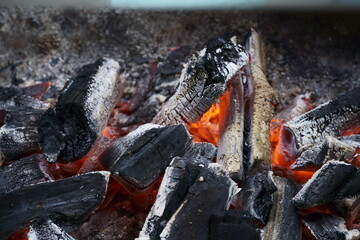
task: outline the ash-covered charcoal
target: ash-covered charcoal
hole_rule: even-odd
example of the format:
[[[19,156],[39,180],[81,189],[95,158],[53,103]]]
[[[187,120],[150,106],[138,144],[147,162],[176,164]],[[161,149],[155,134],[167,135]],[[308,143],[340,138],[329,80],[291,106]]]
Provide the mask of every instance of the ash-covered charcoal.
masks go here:
[[[270,176],[270,173],[272,176],[272,172],[268,172],[264,173],[259,173],[255,175],[246,178],[240,187],[242,188],[236,200],[237,207],[249,213],[255,218],[259,220],[264,224],[266,224],[270,213],[271,208],[273,204],[272,195],[277,189],[275,185]]]
[[[12,191],[16,190],[22,187],[44,181],[51,180],[51,178],[45,169],[45,163],[46,161],[44,156],[40,154],[35,154],[28,157],[20,159],[6,166],[0,167],[0,196]]]
[[[293,100],[292,103],[276,115],[274,118],[275,119],[281,120],[285,122],[294,118],[309,111],[314,107],[312,104],[312,99],[313,97],[311,93],[304,93],[306,94],[301,94],[296,96]]]
[[[237,210],[231,210],[227,211],[224,211],[217,215],[211,216],[210,223],[210,236],[209,240],[241,240],[245,239],[254,240],[259,240],[261,239],[260,235],[260,231],[257,227],[252,216],[246,212]]]
[[[320,168],[323,164],[331,160],[346,161],[351,161],[355,153],[355,148],[348,144],[344,142],[340,141],[333,137],[327,136],[323,142],[315,145],[302,152],[300,156],[291,167],[292,170],[316,170]]]
[[[158,192],[156,200],[147,218],[142,230],[139,235],[139,239],[160,239],[160,234],[164,228],[164,224],[169,221],[169,220],[184,199],[191,185],[193,184],[202,168],[207,167],[213,158],[215,157],[216,149],[214,145],[207,143],[195,143],[191,149],[181,158],[175,157],[166,170]]]
[[[356,148],[360,148],[360,135],[351,135],[349,136],[342,136],[338,138],[339,140]]]
[[[160,235],[160,239],[171,239],[175,240],[180,239],[192,239],[205,240],[209,239],[209,226],[210,217],[219,213],[224,210],[228,209],[231,199],[238,189],[235,182],[230,179],[226,171],[218,164],[212,163],[202,169],[189,189],[184,199],[166,224]]]
[[[105,58],[101,58],[94,63],[83,66],[74,77],[69,80],[62,91],[55,108],[50,108],[44,115],[40,123],[39,130],[39,142],[41,147],[49,162],[54,162],[60,157],[61,161],[68,162],[80,159],[86,155],[96,140],[106,124],[113,108],[118,100],[120,84],[120,79],[118,75],[119,69],[119,64],[114,60]]]
[[[244,91],[242,81],[240,76],[235,76],[231,81],[230,91],[229,102],[227,107],[224,111],[223,116],[225,116],[221,128],[221,133],[219,138],[217,158],[217,162],[222,165],[229,172],[231,177],[235,180],[243,180],[244,176],[243,152],[243,148],[244,120]]]
[[[76,240],[72,237],[62,229],[49,219],[44,219],[40,221],[36,220],[31,224],[29,233],[28,234],[28,240]]]
[[[328,102],[321,105],[309,112],[295,118],[284,125],[293,135],[296,147],[300,153],[314,144],[324,141],[326,136],[331,136],[335,137],[341,135],[342,131],[350,126],[359,122],[360,116],[360,100],[359,87],[347,92]]]
[[[100,163],[107,169],[123,184],[131,191],[142,191],[149,187],[165,170],[170,163],[173,157],[178,156],[183,156],[192,144],[192,139],[183,124],[167,127],[160,127],[157,125],[149,124],[141,127],[125,137],[118,140],[107,150],[100,156]]]
[[[40,151],[38,140],[38,125],[41,117],[49,106],[49,105],[33,98],[21,94],[20,90],[16,88],[12,88],[8,89],[0,88],[0,140],[0,166],[3,161],[8,161],[17,159]]]
[[[295,194],[295,184],[289,179],[273,176],[273,180],[278,190],[273,194],[273,206],[272,206],[268,222],[265,228],[265,231],[263,235],[263,240],[301,240],[301,226],[300,217],[297,212],[291,201],[292,198]]]
[[[24,187],[8,193],[0,197],[0,235],[0,239],[5,239],[14,233],[28,226],[33,221],[37,219],[48,218],[67,232],[72,232],[80,225],[91,212],[99,206],[104,199],[109,178],[109,173],[104,171],[102,172],[92,172],[85,174],[60,180],[40,183]]]
[[[302,188],[293,199],[294,205],[299,208],[308,208],[314,206],[321,205],[333,201],[358,194],[360,191],[359,181],[360,179],[360,173],[355,166],[343,162],[335,161],[329,161],[320,168]]]
[[[358,229],[351,230],[347,230],[344,219],[338,216],[334,215],[319,213],[311,213],[306,215],[302,219],[305,224],[311,232],[316,238],[318,240],[356,240],[360,238],[360,233]]]
[[[359,229],[359,224],[356,220],[360,212],[360,196],[353,196],[355,197],[351,197],[339,200],[334,203],[334,209],[345,219],[346,223],[348,229],[352,229],[356,228]]]
[[[225,92],[227,83],[231,79],[248,63],[249,58],[247,53],[241,45],[237,43],[235,37],[219,37],[210,39],[202,50],[192,56],[182,72],[180,79],[180,84],[174,95],[163,105],[158,113],[153,120],[154,123],[165,125],[170,125],[182,123],[192,123],[198,121],[201,117],[221,95]]]
[[[265,73],[266,69],[266,63],[264,46],[259,36],[254,29],[251,29],[250,35],[246,42],[246,48],[251,57],[250,63],[246,68],[246,75],[244,87],[245,91],[245,126],[244,133],[244,166],[245,172],[249,172],[254,164],[256,169],[270,169],[271,161],[269,131],[270,122],[274,114],[274,104],[277,103],[277,94],[267,81]]]

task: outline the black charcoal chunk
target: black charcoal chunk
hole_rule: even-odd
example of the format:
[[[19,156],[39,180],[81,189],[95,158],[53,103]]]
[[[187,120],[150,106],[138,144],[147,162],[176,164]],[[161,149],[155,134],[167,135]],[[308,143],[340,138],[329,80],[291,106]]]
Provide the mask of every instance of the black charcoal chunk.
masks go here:
[[[37,219],[48,218],[67,232],[71,232],[81,225],[89,214],[99,206],[104,199],[109,177],[109,172],[92,172],[86,174],[55,181],[40,183],[24,187],[8,193],[0,197],[0,239],[5,239],[14,233],[28,226],[33,221]]]
[[[148,188],[165,170],[175,156],[182,157],[191,146],[192,142],[192,138],[182,124],[168,127],[160,127],[150,124],[141,127],[125,137],[118,140],[107,150],[100,156],[100,161],[104,167],[108,170],[126,187],[131,191],[142,191]]]
[[[142,230],[139,235],[139,239],[151,239],[153,240],[160,239],[160,234],[164,228],[164,224],[169,221],[169,220],[184,199],[190,187],[195,181],[202,168],[207,167],[215,156],[216,152],[216,148],[214,145],[207,143],[195,143],[192,147],[182,158],[176,157],[174,158],[166,170],[158,192],[156,200],[147,218]]]
[[[273,176],[273,180],[278,190],[273,194],[273,205],[270,214],[268,222],[265,228],[265,231],[263,235],[263,240],[301,240],[301,226],[300,217],[297,212],[291,201],[292,198],[295,194],[295,184],[289,179]]]
[[[30,230],[28,234],[28,240],[76,240],[72,237],[62,229],[49,219],[45,220],[46,219],[38,221],[38,220],[34,221],[30,227]]]
[[[291,167],[292,170],[316,170],[322,166],[325,163],[331,160],[346,161],[351,161],[352,157],[355,152],[355,148],[348,144],[344,142],[338,140],[333,137],[327,136],[323,142],[315,145],[302,152],[300,156]]]
[[[227,83],[231,79],[236,75],[249,60],[248,54],[241,45],[237,43],[234,37],[225,36],[211,39],[207,42],[203,49],[193,55],[183,69],[180,79],[180,84],[175,93],[162,107],[152,122],[163,125],[170,125],[184,123],[192,123],[198,121],[201,117],[221,95],[225,92]]]
[[[210,223],[210,236],[209,240],[242,240],[246,239],[251,240],[259,240],[261,239],[260,235],[260,231],[257,227],[252,216],[246,212],[237,210],[232,210],[228,211],[224,211],[217,215],[211,216]]]
[[[55,162],[60,156],[61,161],[68,162],[80,159],[88,153],[105,126],[107,122],[112,110],[115,105],[119,95],[120,79],[118,73],[120,68],[118,63],[111,59],[102,58],[93,63],[82,67],[75,76],[68,81],[61,93],[55,108],[51,108],[43,115],[39,128],[39,140],[40,146],[47,158],[49,162]]]
[[[224,210],[228,209],[231,200],[237,189],[236,183],[229,178],[228,173],[218,164],[212,163],[202,169],[189,189],[184,199],[180,205],[165,226],[160,235],[160,239],[192,239],[205,240],[209,239],[209,225],[210,217]]]
[[[356,240],[360,238],[360,233],[357,229],[351,230],[347,230],[344,219],[338,216],[334,215],[319,213],[311,213],[303,216],[303,221],[310,231],[315,236],[317,240]]]
[[[360,185],[358,184],[360,180],[360,174],[356,167],[352,165],[343,162],[335,161],[329,161],[320,168],[302,188],[293,199],[294,205],[299,208],[308,208],[314,206],[321,205],[333,201],[352,196],[360,192]]]
[[[41,117],[49,106],[49,105],[28,96],[23,95],[19,89],[15,88],[0,88],[0,164],[4,161],[8,161],[17,159],[40,151],[38,140],[38,125]]]
[[[16,190],[22,187],[42,181],[50,180],[51,178],[46,171],[44,166],[46,161],[44,156],[40,154],[35,154],[28,157],[20,159],[6,166],[0,167],[0,196],[12,191]]]
[[[317,143],[324,141],[326,136],[334,136],[332,137],[340,136],[343,131],[350,126],[359,123],[360,115],[360,93],[359,95],[360,88],[356,88],[347,92],[328,102],[323,104],[312,110],[288,122],[284,126],[294,135],[297,149],[300,152]]]
[[[237,201],[239,206],[242,210],[246,211],[250,214],[255,218],[259,220],[264,224],[266,224],[270,213],[271,208],[273,204],[272,195],[277,189],[269,174],[273,174],[269,172],[264,173],[259,173],[255,175],[246,178],[241,186],[242,189],[239,194]]]

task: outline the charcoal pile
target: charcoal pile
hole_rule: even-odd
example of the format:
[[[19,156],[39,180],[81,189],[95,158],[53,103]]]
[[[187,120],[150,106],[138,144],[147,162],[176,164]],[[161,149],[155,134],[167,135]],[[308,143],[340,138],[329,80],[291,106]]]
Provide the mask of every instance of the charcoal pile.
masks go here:
[[[202,48],[190,56],[182,69],[181,64],[189,54],[190,47],[177,47],[158,63],[136,57],[137,62],[148,65],[141,75],[123,72],[121,64],[113,59],[104,57],[77,69],[54,100],[46,97],[51,84],[47,83],[24,88],[16,87],[0,88],[0,164],[0,239],[105,239],[174,240],[178,239],[221,240],[239,239],[270,240],[306,239],[308,235],[319,240],[334,239],[359,239],[360,182],[360,130],[360,89],[356,88],[314,108],[309,93],[296,97],[293,104],[274,116],[279,97],[267,80],[265,46],[257,32],[252,28],[244,39],[231,33],[209,39]],[[160,97],[159,91],[170,96],[166,99]]]

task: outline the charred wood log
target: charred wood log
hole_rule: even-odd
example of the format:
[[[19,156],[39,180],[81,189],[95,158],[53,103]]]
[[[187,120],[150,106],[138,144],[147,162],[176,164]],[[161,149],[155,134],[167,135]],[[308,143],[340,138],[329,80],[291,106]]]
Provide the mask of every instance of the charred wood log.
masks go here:
[[[315,145],[302,152],[300,156],[291,167],[292,170],[316,170],[320,168],[323,164],[331,160],[346,161],[350,161],[355,153],[355,148],[348,144],[344,142],[338,140],[333,137],[327,136],[324,142]]]
[[[0,239],[5,239],[13,233],[22,229],[29,225],[31,221],[43,218],[48,218],[68,232],[75,230],[94,209],[98,207],[104,198],[109,177],[109,172],[93,172],[86,174],[77,176],[51,182],[40,183],[24,187],[6,194],[0,197],[0,235]]]
[[[260,173],[246,178],[240,187],[242,188],[236,200],[236,204],[238,208],[247,212],[256,219],[265,224],[267,223],[271,208],[273,204],[272,195],[277,189],[269,174],[273,173],[268,172],[266,173]]]
[[[217,215],[211,217],[210,222],[210,240],[242,240],[244,239],[259,240],[261,239],[260,235],[260,231],[254,223],[254,220],[251,215],[246,212],[241,211],[237,210],[232,210],[228,211],[224,211]]]
[[[360,172],[355,166],[343,162],[335,161],[329,161],[320,168],[312,177],[302,188],[293,199],[294,205],[299,208],[308,208],[314,206],[321,205],[333,201],[353,196],[360,192],[359,180],[360,182]]]
[[[180,79],[180,84],[174,95],[164,104],[159,112],[153,120],[153,123],[164,125],[170,125],[184,123],[193,123],[199,120],[201,117],[221,95],[225,92],[227,83],[231,79],[239,72],[248,61],[248,55],[242,46],[236,42],[236,38],[224,37],[210,39],[202,50],[192,56],[182,72]]]
[[[319,213],[311,213],[303,217],[303,221],[310,231],[315,236],[317,240],[355,240],[360,238],[360,232],[357,230],[347,230],[344,219],[338,216],[334,215]]]
[[[223,115],[225,118],[223,122],[220,130],[221,134],[219,138],[217,158],[217,162],[222,165],[229,173],[232,179],[239,180],[243,180],[244,176],[243,152],[243,148],[244,120],[244,91],[242,81],[239,75],[232,79],[230,83],[231,84],[230,88],[229,105],[224,111]]]
[[[204,240],[209,239],[209,223],[210,217],[228,208],[230,204],[231,199],[237,190],[236,183],[231,180],[228,175],[219,164],[212,163],[207,167],[203,168],[198,175],[195,182],[191,185],[185,198],[167,223],[160,235],[160,239],[195,239]]]
[[[295,118],[284,125],[291,133],[293,135],[296,147],[300,153],[301,152],[306,149],[315,144],[324,141],[326,136],[334,136],[332,137],[340,136],[343,130],[358,122],[360,118],[360,102],[359,87],[345,93],[330,101],[319,106],[313,110]]]
[[[251,58],[250,64],[246,68],[246,78],[244,78],[245,99],[245,109],[247,109],[245,115],[244,138],[244,168],[246,172],[250,171],[253,165],[259,169],[270,169],[271,165],[269,131],[270,122],[274,114],[274,105],[277,101],[277,95],[266,79],[266,64],[264,46],[259,36],[254,29],[251,29],[249,38],[246,41],[246,49],[249,51]]]
[[[51,180],[51,178],[46,171],[44,166],[46,161],[44,156],[40,154],[35,154],[30,156],[16,161],[6,166],[0,167],[0,196],[5,194],[11,191],[13,191],[25,186],[43,181]]]
[[[77,72],[76,76],[68,81],[59,97],[55,108],[51,108],[44,114],[39,127],[39,140],[41,148],[45,154],[49,162],[55,162],[61,155],[61,161],[68,162],[80,159],[87,154],[105,126],[118,97],[119,93],[120,81],[118,76],[119,64],[115,61],[111,59],[101,58],[94,63],[84,66]]]
[[[216,149],[214,145],[206,143],[197,143],[181,158],[175,157],[166,170],[161,184],[158,193],[156,200],[148,216],[141,232],[140,231],[139,239],[150,239],[154,240],[159,239],[165,223],[168,222],[186,196],[190,187],[195,181],[197,176],[203,167],[207,167],[213,158],[215,157]]]
[[[30,226],[30,230],[28,234],[28,240],[76,240],[68,234],[62,229],[49,219],[45,220],[39,220],[41,221],[35,220],[34,223]]]
[[[295,208],[292,204],[291,200],[295,193],[295,188],[294,184],[291,180],[275,176],[272,177],[278,190],[273,194],[273,206],[271,210],[268,222],[265,228],[265,231],[263,237],[264,240],[301,240],[301,225],[300,218]]]
[[[151,124],[140,127],[125,137],[118,140],[107,150],[100,156],[100,161],[104,167],[110,171],[121,183],[131,191],[142,191],[148,188],[165,170],[170,163],[173,157],[178,156],[182,157],[191,146],[192,142],[192,138],[182,124],[168,127],[161,127]]]

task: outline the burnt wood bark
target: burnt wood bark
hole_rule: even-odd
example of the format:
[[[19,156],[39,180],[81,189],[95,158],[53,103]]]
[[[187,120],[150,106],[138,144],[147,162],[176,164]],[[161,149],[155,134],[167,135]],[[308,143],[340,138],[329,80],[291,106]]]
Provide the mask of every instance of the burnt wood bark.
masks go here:
[[[5,239],[14,233],[28,226],[34,219],[48,218],[68,232],[72,231],[81,224],[92,211],[100,205],[104,198],[109,178],[109,172],[93,172],[61,180],[41,183],[24,187],[8,193],[0,197],[0,239]]]
[[[241,240],[245,239],[254,240],[259,240],[261,239],[260,235],[260,231],[257,227],[252,216],[246,212],[237,210],[232,210],[228,211],[224,211],[217,215],[211,216],[210,223],[210,236],[209,240]]]
[[[347,230],[344,219],[338,216],[334,215],[319,213],[310,213],[312,214],[305,215],[302,219],[305,224],[311,232],[316,238],[318,240],[355,240],[360,238],[360,233],[357,229],[351,230]]]
[[[72,237],[62,229],[49,219],[44,219],[42,220],[38,220],[34,221],[30,227],[30,230],[28,234],[28,240],[76,240]]]
[[[299,208],[308,208],[314,206],[321,205],[330,202],[359,194],[360,190],[359,182],[360,180],[360,172],[355,166],[343,162],[335,161],[329,161],[320,168],[312,177],[302,188],[293,199],[294,205]]]
[[[13,191],[25,186],[52,179],[46,171],[44,166],[46,161],[44,156],[40,154],[35,154],[28,157],[20,159],[6,166],[0,167],[0,196],[5,194],[11,191]]]
[[[61,161],[68,162],[80,159],[87,154],[105,126],[107,122],[112,110],[115,105],[119,95],[120,81],[118,74],[120,68],[118,63],[111,59],[101,58],[94,63],[83,66],[66,84],[59,97],[55,108],[50,108],[44,115],[40,123],[39,130],[39,140],[41,148],[47,157],[49,162],[55,162],[59,156]]]
[[[156,200],[139,235],[139,239],[144,239],[158,240],[166,222],[168,222],[186,196],[191,185],[193,184],[202,168],[207,167],[216,154],[216,149],[214,145],[206,143],[197,143],[181,158],[175,157],[167,168],[158,192]]]
[[[295,194],[295,188],[294,184],[290,179],[286,179],[281,177],[273,176],[273,179],[278,190],[273,194],[273,205],[270,214],[269,219],[264,232],[263,236],[263,240],[301,240],[301,226],[300,217],[297,212],[291,201],[292,198]]]
[[[175,93],[161,108],[161,109],[151,122],[163,125],[170,125],[184,123],[193,123],[199,120],[201,117],[221,95],[225,92],[227,83],[234,76],[235,76],[248,61],[248,54],[241,45],[237,43],[235,38],[230,36],[223,36],[225,37],[212,38],[205,44],[204,48],[192,56],[183,69],[180,79],[180,84]]]
[[[246,77],[244,78],[245,98],[245,109],[247,109],[245,116],[245,123],[243,148],[244,150],[244,168],[246,172],[249,172],[253,166],[257,169],[270,169],[271,164],[270,151],[269,131],[270,121],[274,114],[274,104],[277,103],[277,94],[266,79],[266,67],[265,50],[264,45],[260,38],[259,34],[252,28],[248,37],[245,42],[246,49],[249,53],[251,57],[251,61],[246,67]]]
[[[191,146],[192,142],[192,138],[182,124],[168,127],[157,127],[151,124],[140,127],[125,137],[118,140],[107,150],[100,156],[100,161],[104,167],[110,171],[121,183],[131,191],[142,191],[148,188],[165,170],[170,163],[173,157],[178,156],[182,157]]]
[[[302,152],[300,156],[291,167],[292,170],[316,170],[320,168],[323,164],[331,160],[346,161],[351,161],[352,158],[355,152],[355,148],[348,144],[344,142],[338,140],[333,137],[327,136],[323,142],[315,145]]]
[[[246,178],[240,187],[242,188],[237,199],[239,207],[243,210],[247,212],[262,223],[265,224],[267,223],[271,208],[273,204],[272,195],[277,189],[269,174],[273,175],[270,171],[265,173],[259,173],[255,175]]]
[[[360,88],[356,88],[340,95],[336,98],[321,105],[309,112],[295,118],[284,125],[292,134],[295,139],[295,144],[299,152],[301,152],[315,144],[324,141],[326,136],[331,136],[335,137],[341,135],[342,131],[350,126],[359,122],[360,116],[360,93],[359,95]]]
[[[242,180],[245,175],[244,171],[243,156],[243,150],[244,120],[244,92],[242,80],[239,75],[233,78],[230,83],[229,104],[225,109],[221,109],[222,115],[226,119],[224,119],[221,127],[218,146],[217,161],[219,164],[223,165],[226,170],[229,171],[231,177],[236,180]]]

